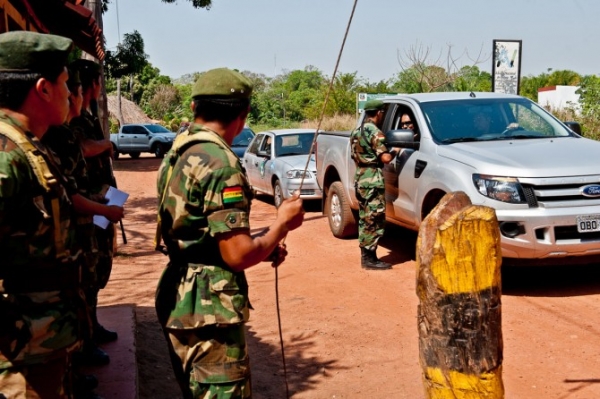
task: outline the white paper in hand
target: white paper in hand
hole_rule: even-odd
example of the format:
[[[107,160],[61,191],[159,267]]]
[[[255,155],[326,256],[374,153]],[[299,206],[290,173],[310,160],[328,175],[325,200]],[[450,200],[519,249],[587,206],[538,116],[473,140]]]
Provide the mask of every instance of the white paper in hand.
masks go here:
[[[129,194],[118,189],[114,187],[110,186],[106,192],[105,197],[107,201],[106,205],[110,205],[123,206],[128,198]],[[108,219],[103,216],[99,215],[94,215],[93,219],[96,226],[106,229],[110,222]]]

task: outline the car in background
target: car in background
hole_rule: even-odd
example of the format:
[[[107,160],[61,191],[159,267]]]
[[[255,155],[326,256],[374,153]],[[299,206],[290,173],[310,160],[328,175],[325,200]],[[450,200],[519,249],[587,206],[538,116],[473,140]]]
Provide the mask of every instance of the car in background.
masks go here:
[[[275,206],[279,207],[283,200],[291,197],[294,191],[300,189],[300,197],[305,200],[322,199],[322,191],[316,182],[316,166],[314,153],[311,152],[312,145],[316,129],[281,129],[261,132],[257,133],[243,156],[242,165],[245,169],[252,189],[256,192],[273,196]]]
[[[232,142],[231,148],[236,155],[242,160],[244,153],[254,137],[255,137],[255,133],[252,129],[248,127],[244,127],[242,131],[236,136],[234,138]]]
[[[167,151],[171,148],[177,134],[158,124],[148,123],[137,124],[133,123],[131,124],[124,124],[120,127],[119,132],[110,135],[110,140],[113,146],[113,155],[116,160],[120,154],[129,154],[131,158],[138,158],[142,152],[148,152],[152,153],[158,158],[163,158]]]

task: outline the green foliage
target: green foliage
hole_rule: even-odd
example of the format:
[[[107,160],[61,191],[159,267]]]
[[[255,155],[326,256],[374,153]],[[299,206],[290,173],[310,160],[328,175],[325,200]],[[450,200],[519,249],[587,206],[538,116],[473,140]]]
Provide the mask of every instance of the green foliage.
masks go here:
[[[144,42],[140,33],[136,29],[134,32],[125,34],[122,43],[118,44],[116,52],[107,51],[105,58],[105,70],[108,77],[115,78],[121,78],[127,75],[137,74],[141,72],[148,63],[147,58],[149,57],[144,52]]]
[[[582,125],[582,131],[584,136],[598,140],[600,139],[600,77],[593,75],[588,75],[581,78],[579,89],[575,92],[580,95],[581,113],[581,120],[579,121]]]
[[[206,8],[207,10],[211,8],[212,4],[212,0],[186,0],[192,2],[193,7],[198,8]],[[175,3],[178,1],[176,0],[161,0],[165,3]]]

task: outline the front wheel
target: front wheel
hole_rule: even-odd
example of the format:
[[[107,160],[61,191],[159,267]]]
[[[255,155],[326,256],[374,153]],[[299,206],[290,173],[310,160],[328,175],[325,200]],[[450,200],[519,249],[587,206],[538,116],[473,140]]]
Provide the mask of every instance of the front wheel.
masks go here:
[[[160,143],[156,143],[154,147],[154,151],[153,152],[157,159],[158,158],[163,158],[166,152],[166,149],[164,145]]]
[[[280,181],[276,180],[274,183],[273,187],[274,199],[274,204],[276,208],[280,208],[279,207],[283,201],[283,192]]]
[[[356,217],[350,206],[350,202],[345,193],[344,188],[341,182],[338,181],[331,184],[325,203],[325,212],[327,213],[330,229],[333,235],[338,238],[347,238],[356,236],[358,229]]]

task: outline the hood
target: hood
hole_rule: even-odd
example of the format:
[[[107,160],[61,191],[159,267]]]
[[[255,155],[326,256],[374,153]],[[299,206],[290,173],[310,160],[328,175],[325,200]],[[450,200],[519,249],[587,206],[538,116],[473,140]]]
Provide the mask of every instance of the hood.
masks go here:
[[[600,142],[584,138],[568,137],[560,137],[545,139],[528,139],[497,141],[462,143],[438,146],[438,155],[470,166],[483,174],[490,174],[504,176],[537,177],[587,175],[600,173],[600,164],[596,162],[600,152]]]
[[[293,155],[291,156],[285,156],[277,158],[277,161],[283,164],[288,166],[288,170],[294,169],[298,169],[302,170],[306,167],[307,159],[308,155]],[[308,171],[316,171],[316,167],[315,154],[311,154],[311,159],[308,166]]]

